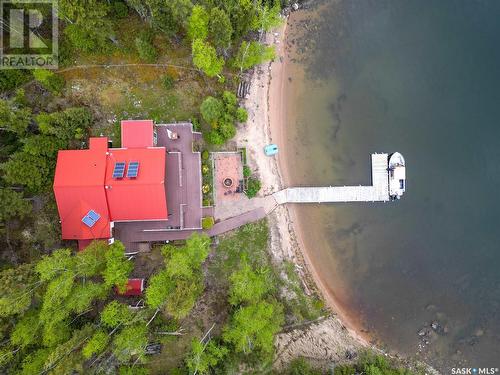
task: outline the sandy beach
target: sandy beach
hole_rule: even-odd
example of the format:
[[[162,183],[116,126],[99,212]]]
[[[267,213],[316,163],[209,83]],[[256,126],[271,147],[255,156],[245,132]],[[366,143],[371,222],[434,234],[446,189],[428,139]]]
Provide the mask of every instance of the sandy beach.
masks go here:
[[[287,105],[288,94],[286,84],[289,76],[286,38],[288,19],[281,27],[266,35],[265,42],[276,47],[277,57],[274,62],[258,67],[252,76],[250,94],[243,102],[249,113],[249,119],[246,125],[239,130],[236,140],[239,146],[245,146],[247,150],[248,162],[251,168],[258,173],[262,182],[261,199],[267,201],[271,235],[271,252],[276,262],[289,260],[295,263],[296,269],[302,280],[306,293],[317,293],[321,295],[326,304],[331,310],[331,315],[309,325],[278,335],[276,344],[278,351],[277,368],[298,356],[303,356],[318,364],[345,361],[347,353],[356,352],[369,345],[369,339],[346,313],[341,310],[333,297],[326,288],[321,277],[310,260],[308,250],[304,245],[300,229],[293,206],[278,206],[269,204],[269,195],[288,185],[289,179],[287,157],[289,150],[285,141],[286,123],[289,112]],[[264,155],[263,150],[264,146],[270,143],[277,143],[281,151],[275,159]]]

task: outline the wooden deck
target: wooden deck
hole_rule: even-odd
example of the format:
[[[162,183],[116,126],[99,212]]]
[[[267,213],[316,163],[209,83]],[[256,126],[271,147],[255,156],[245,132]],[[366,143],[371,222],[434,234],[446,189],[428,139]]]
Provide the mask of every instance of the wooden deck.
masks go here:
[[[385,202],[390,200],[389,191],[388,160],[388,154],[384,153],[371,155],[372,175],[372,186],[366,186],[313,187],[295,187],[287,188],[273,194],[273,196],[278,204],[291,203],[325,203],[348,202]]]

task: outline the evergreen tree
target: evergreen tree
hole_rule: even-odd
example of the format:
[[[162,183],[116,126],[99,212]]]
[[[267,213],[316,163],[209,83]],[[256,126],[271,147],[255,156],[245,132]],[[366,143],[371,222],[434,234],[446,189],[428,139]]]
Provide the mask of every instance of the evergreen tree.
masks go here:
[[[29,201],[23,198],[22,194],[11,189],[5,188],[0,188],[0,223],[4,223],[11,219],[16,217],[23,218],[31,212],[31,205]]]
[[[226,48],[230,47],[233,30],[230,19],[226,12],[219,8],[215,7],[210,10],[210,16],[209,27],[210,37],[216,47],[221,48]]]
[[[14,268],[5,269],[0,272],[0,285],[2,285],[2,292],[0,295],[0,317],[7,317],[23,313],[28,310],[32,302],[33,297],[36,295],[41,284],[37,279],[34,264],[27,263]]]
[[[224,105],[222,101],[218,99],[211,96],[205,98],[200,107],[200,111],[203,118],[207,123],[212,124],[216,123],[224,114]]]
[[[59,17],[69,22],[64,31],[66,35],[74,47],[85,52],[97,52],[106,50],[109,46],[110,37],[113,33],[112,26],[112,21],[107,17],[110,10],[109,4],[98,0],[63,0],[59,2]]]
[[[54,136],[68,143],[74,140],[80,140],[84,138],[92,122],[92,114],[87,108],[81,107],[77,107],[73,108],[70,108],[63,111],[51,113],[42,113],[35,117],[42,134]]]
[[[15,133],[17,136],[22,137],[26,134],[28,127],[32,119],[31,109],[23,106],[21,102],[24,95],[24,90],[18,90],[18,100],[0,99],[0,132],[5,131]]]

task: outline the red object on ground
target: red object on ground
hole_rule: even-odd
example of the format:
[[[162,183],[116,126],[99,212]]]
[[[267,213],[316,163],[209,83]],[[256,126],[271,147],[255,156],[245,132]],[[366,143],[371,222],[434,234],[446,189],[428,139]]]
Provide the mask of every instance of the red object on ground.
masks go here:
[[[154,147],[146,146],[131,148],[108,149],[108,141],[106,137],[90,138],[88,150],[59,150],[53,186],[62,227],[62,238],[80,240],[105,239],[112,237],[111,221],[166,220],[168,216],[165,189],[165,169],[166,151],[164,147]],[[132,132],[128,132],[129,136],[138,136],[138,140],[151,136],[150,142],[152,146],[152,121],[140,121],[136,123],[151,123],[151,130],[149,126],[140,126]],[[113,172],[116,162],[127,163],[123,178],[113,178]],[[139,162],[137,176],[132,178],[127,177],[127,172],[131,162]],[[122,125],[122,139],[124,129],[130,127],[132,122]],[[88,215],[99,218],[95,220],[87,219]],[[82,241],[82,248],[87,245]],[[91,227],[83,221],[90,222]],[[133,144],[129,139],[128,144]]]
[[[121,144],[123,148],[136,148],[153,147],[153,120],[127,120],[121,122]]]
[[[115,290],[118,295],[127,296],[141,296],[144,289],[144,279],[140,278],[141,279],[137,278],[138,279],[128,279],[125,292],[120,292],[117,287]]]

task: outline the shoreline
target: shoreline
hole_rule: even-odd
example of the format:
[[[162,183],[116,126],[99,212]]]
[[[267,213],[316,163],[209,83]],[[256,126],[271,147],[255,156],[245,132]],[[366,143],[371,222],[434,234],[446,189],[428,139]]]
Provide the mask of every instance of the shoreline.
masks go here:
[[[268,93],[269,131],[271,135],[270,140],[279,145],[280,149],[279,157],[275,159],[282,187],[290,186],[291,182],[289,170],[290,166],[286,162],[289,151],[286,141],[286,123],[288,119],[287,104],[289,96],[285,86],[290,60],[287,56],[286,44],[289,15],[280,31],[280,38],[277,47],[277,59],[270,64],[270,76]],[[292,226],[298,251],[302,257],[301,262],[305,267],[309,277],[328,307],[332,310],[333,314],[337,315],[353,336],[365,346],[370,346],[371,337],[365,333],[363,329],[356,320],[349,316],[349,312],[340,306],[338,302],[326,286],[321,275],[315,268],[304,240],[304,234],[297,215],[297,211],[294,205],[286,205],[288,219]]]
[[[287,205],[280,206],[267,204],[267,208],[270,231],[270,251],[273,259],[277,264],[287,260],[294,263],[306,294],[316,293],[325,303],[325,307],[331,312],[325,317],[308,325],[307,329],[299,329],[278,335],[276,342],[278,353],[276,363],[277,367],[283,366],[292,359],[298,356],[308,357],[319,364],[325,364],[333,362],[348,362],[352,358],[346,358],[346,353],[358,352],[364,349],[378,349],[370,344],[370,339],[340,305],[336,302],[334,297],[325,286],[321,276],[315,269],[306,247],[294,207]],[[244,146],[247,150],[247,164],[259,175],[262,185],[258,200],[269,200],[271,194],[281,189],[289,183],[289,166],[285,162],[288,150],[285,140],[285,127],[288,113],[287,108],[288,97],[286,90],[289,62],[286,42],[289,19],[293,14],[286,17],[282,26],[265,34],[263,42],[276,48],[276,58],[273,62],[256,67],[250,78],[250,95],[242,101],[250,114],[247,123],[239,129],[235,140],[238,146]],[[275,142],[281,148],[277,157],[267,157],[263,152],[264,145]]]
[[[247,124],[239,127],[235,140],[238,146],[246,147],[247,163],[254,172],[258,174],[262,184],[258,197],[252,199],[254,205],[262,206],[266,209],[270,234],[270,254],[273,261],[280,265],[284,260],[293,262],[306,294],[317,294],[324,302],[329,314],[314,321],[301,323],[298,328],[278,334],[275,344],[277,351],[276,359],[274,364],[275,368],[283,368],[292,360],[300,356],[321,367],[327,367],[334,363],[347,363],[357,359],[356,353],[369,350],[403,361],[411,367],[413,362],[424,366],[430,374],[439,374],[435,368],[415,358],[410,359],[396,351],[387,352],[379,348],[354,312],[342,306],[333,292],[327,287],[321,274],[316,268],[304,240],[304,235],[294,205],[277,205],[271,195],[290,184],[290,165],[286,163],[288,153],[292,152],[286,142],[286,126],[290,112],[287,108],[292,90],[287,90],[286,85],[292,60],[287,55],[287,38],[289,29],[290,17],[300,16],[301,10],[286,17],[282,26],[263,35],[263,43],[276,47],[276,59],[270,63],[257,66],[252,74],[246,78],[250,80],[250,94],[241,101],[249,113]],[[281,148],[276,157],[267,157],[263,151],[264,145],[275,143]]]

